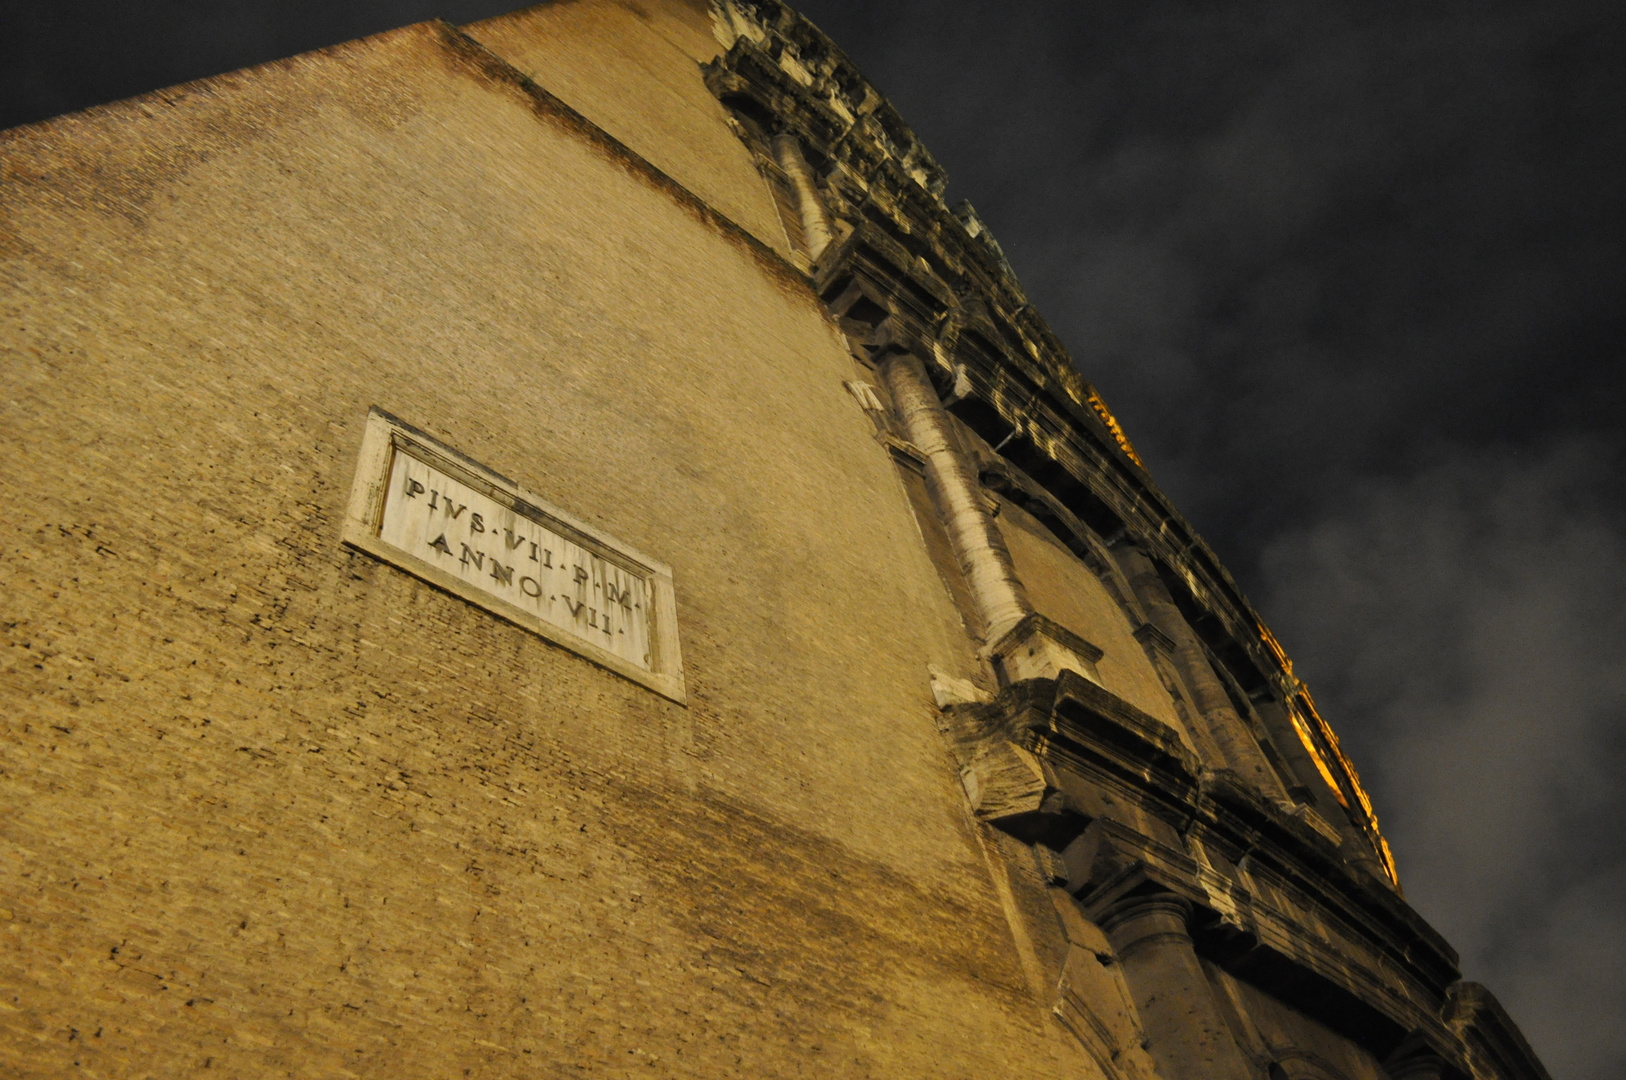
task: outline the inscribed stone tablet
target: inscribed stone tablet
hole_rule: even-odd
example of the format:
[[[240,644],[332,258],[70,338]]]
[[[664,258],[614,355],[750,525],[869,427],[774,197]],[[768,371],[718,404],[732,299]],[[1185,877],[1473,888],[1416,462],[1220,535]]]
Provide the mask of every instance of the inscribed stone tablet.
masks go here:
[[[682,700],[681,670],[678,666],[670,570],[525,492],[507,480],[376,409],[370,416],[344,540],[678,700]]]

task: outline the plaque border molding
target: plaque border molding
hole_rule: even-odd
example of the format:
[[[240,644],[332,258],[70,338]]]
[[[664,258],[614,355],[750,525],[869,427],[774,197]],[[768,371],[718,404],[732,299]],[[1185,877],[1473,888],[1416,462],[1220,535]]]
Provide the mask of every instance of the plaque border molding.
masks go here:
[[[368,414],[341,534],[343,544],[376,558],[680,704],[687,704],[677,628],[675,589],[671,568],[574,516],[375,405]],[[651,670],[646,670],[611,652],[508,603],[379,538],[394,456],[402,452],[586,547],[649,582],[651,600]]]

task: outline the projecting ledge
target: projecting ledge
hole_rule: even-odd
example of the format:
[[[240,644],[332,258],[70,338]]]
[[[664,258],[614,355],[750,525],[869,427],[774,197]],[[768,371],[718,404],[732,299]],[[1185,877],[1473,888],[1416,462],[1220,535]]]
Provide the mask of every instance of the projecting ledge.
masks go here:
[[[994,663],[1002,682],[1008,684],[1033,679],[1055,679],[1064,672],[1073,672],[1100,686],[1100,680],[1096,665],[1105,654],[1102,649],[1040,614],[1030,613],[985,650]]]
[[[1142,833],[1159,821],[1183,835],[1194,830],[1211,856],[1216,852],[1247,853],[1254,881],[1275,880],[1294,891],[1308,890],[1302,901],[1340,924],[1349,923],[1366,946],[1439,991],[1457,979],[1456,954],[1401,898],[1349,864],[1324,834],[1292,813],[1292,808],[1267,798],[1231,772],[1204,770],[1171,728],[1072,671],[1063,671],[1056,679],[1034,679],[1010,684],[991,702],[950,706],[947,727],[963,766],[974,765],[988,791],[979,791],[985,804],[1042,813],[1064,792],[1061,810],[1093,819],[1102,811],[1086,793],[1091,788],[1112,793],[1120,808],[1136,807],[1110,828],[1121,835],[1122,863],[1142,863],[1148,876],[1202,904],[1208,899],[1199,864],[1170,848],[1168,838]],[[1234,900],[1257,906],[1264,898],[1241,880],[1229,880]],[[1029,754],[986,757],[993,745],[1008,742]],[[1025,835],[1037,827],[1020,813],[1008,821]],[[996,800],[990,796],[996,787],[1010,795]]]

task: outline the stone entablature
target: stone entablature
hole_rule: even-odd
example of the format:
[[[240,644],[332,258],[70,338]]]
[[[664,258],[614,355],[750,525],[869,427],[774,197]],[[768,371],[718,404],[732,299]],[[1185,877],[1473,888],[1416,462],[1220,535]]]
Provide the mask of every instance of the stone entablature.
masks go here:
[[[1361,1042],[1394,1049],[1414,1030],[1432,1031],[1436,1042],[1449,1044],[1438,1010],[1457,973],[1457,953],[1393,892],[1349,865],[1334,840],[1278,802],[1263,799],[1232,773],[1205,769],[1166,726],[1081,677],[1065,672],[1057,679],[1016,683],[992,702],[949,705],[951,743],[977,795],[979,817],[1032,842],[1044,871],[1096,918],[1126,897],[1159,888],[1192,905],[1192,932],[1203,952],[1271,987],[1291,984],[1293,998],[1310,1014]],[[1069,817],[1092,822],[1082,834],[1066,824]],[[1031,791],[1026,798],[1012,797],[1013,786]]]

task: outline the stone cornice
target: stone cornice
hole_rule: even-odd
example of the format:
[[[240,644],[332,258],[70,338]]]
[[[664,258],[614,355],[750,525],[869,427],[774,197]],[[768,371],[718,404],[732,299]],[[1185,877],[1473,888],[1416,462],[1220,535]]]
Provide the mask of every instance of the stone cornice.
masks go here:
[[[1104,910],[1123,897],[1156,884],[1195,904],[1194,935],[1205,955],[1294,1000],[1303,1000],[1324,1022],[1388,1053],[1411,1031],[1426,1030],[1450,1045],[1440,1017],[1449,989],[1458,980],[1457,955],[1401,898],[1349,864],[1340,848],[1284,804],[1268,801],[1227,771],[1206,771],[1170,728],[1087,680],[1065,671],[1060,677],[1013,684],[991,703],[951,707],[958,744],[969,761],[979,745],[1006,740],[1034,755],[1059,797],[1044,801],[1045,813],[1091,821],[1100,838],[1087,879],[1067,883],[1089,910]],[[1025,835],[1068,836],[1065,825],[1038,823],[1030,817],[1000,824]],[[1090,790],[1108,792],[1108,807],[1094,803]]]
[[[1476,1075],[1491,1075],[1522,1080],[1551,1080],[1549,1074],[1519,1030],[1495,997],[1486,987],[1474,982],[1460,982],[1451,988],[1444,1013],[1445,1024],[1466,1044]]]

